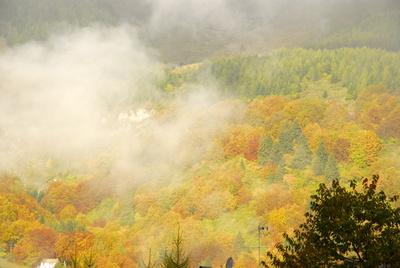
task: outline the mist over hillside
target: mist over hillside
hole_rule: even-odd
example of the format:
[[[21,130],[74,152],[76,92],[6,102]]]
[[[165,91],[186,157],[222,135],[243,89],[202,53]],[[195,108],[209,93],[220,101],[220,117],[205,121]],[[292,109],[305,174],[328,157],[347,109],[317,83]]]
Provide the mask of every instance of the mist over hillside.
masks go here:
[[[0,6],[4,7],[0,10],[0,34],[3,38],[2,42],[11,45],[32,39],[43,40],[53,33],[71,27],[79,27],[97,24],[110,26],[126,23],[134,26],[142,41],[153,49],[153,53],[163,61],[173,64],[184,64],[202,61],[208,57],[246,53],[265,53],[280,47],[301,47],[308,46],[312,40],[326,35],[338,27],[349,24],[361,16],[381,13],[400,9],[397,0],[368,0],[364,1],[358,0],[322,1],[318,0],[296,1],[261,0],[241,1],[236,0],[200,1],[195,0],[185,1],[178,0],[168,1],[146,0],[119,0],[115,1],[101,0],[70,1],[60,2],[49,0],[28,1],[24,0],[1,0]]]
[[[377,1],[373,0],[363,1],[270,1],[255,0],[249,1],[228,1],[224,0],[214,1],[176,1],[151,1],[151,14],[143,25],[144,31],[144,38],[160,51],[161,56],[169,61],[187,63],[201,61],[208,57],[244,53],[266,53],[280,47],[302,47],[307,45],[311,40],[327,34],[337,27],[352,21],[360,16],[398,9],[400,5],[395,1]]]
[[[15,172],[24,178],[24,170],[31,161],[45,161],[50,158],[68,166],[91,161],[106,151],[113,155],[113,168],[110,172],[123,182],[134,183],[155,177],[160,173],[166,173],[174,166],[182,167],[193,158],[197,158],[207,148],[208,143],[196,144],[198,153],[189,150],[195,143],[186,141],[186,134],[197,124],[196,120],[197,114],[221,100],[212,89],[199,86],[190,94],[178,100],[167,112],[163,112],[151,102],[156,100],[160,101],[159,92],[154,83],[154,74],[158,69],[159,63],[140,42],[131,27],[126,25],[118,27],[95,27],[79,29],[53,36],[46,42],[29,42],[6,50],[0,57],[0,85],[1,99],[0,111],[1,141],[0,168],[9,172]],[[211,110],[209,116],[210,123],[203,126],[203,135],[207,136],[216,130],[219,120],[229,118],[239,112],[230,112],[230,107]],[[36,177],[36,183],[40,185],[47,182]],[[30,181],[29,176],[25,180],[29,185]]]

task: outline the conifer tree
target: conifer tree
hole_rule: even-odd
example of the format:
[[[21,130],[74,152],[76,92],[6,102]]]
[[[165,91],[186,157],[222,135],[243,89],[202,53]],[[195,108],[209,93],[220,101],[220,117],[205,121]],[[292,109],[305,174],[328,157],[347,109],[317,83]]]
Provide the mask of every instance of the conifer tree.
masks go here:
[[[185,254],[183,248],[183,236],[181,232],[180,227],[178,227],[178,230],[176,236],[173,240],[172,250],[169,254],[165,253],[164,259],[162,264],[161,267],[164,268],[186,268],[190,267],[190,257]]]
[[[277,169],[275,174],[274,175],[269,177],[270,183],[279,183],[283,181],[283,178],[285,174],[285,163],[283,159],[277,164]]]
[[[240,231],[236,237],[235,243],[235,247],[237,251],[237,252],[241,252],[245,250],[246,246],[245,245],[245,241],[241,232]]]
[[[298,120],[295,120],[293,123],[291,130],[292,135],[292,139],[297,139],[302,133],[302,129]]]
[[[289,154],[293,153],[294,149],[293,148],[293,141],[295,137],[295,134],[292,127],[287,121],[286,123],[281,131],[278,139],[279,147],[280,150],[283,156],[285,154]]]
[[[271,160],[277,164],[283,161],[283,153],[281,149],[281,144],[277,141],[273,144],[271,152]]]
[[[333,154],[329,154],[328,157],[325,167],[324,173],[325,177],[325,182],[328,183],[335,179],[340,179],[340,175],[339,170],[336,159],[335,158]]]
[[[316,176],[319,176],[324,174],[326,162],[327,162],[328,154],[326,151],[325,146],[323,141],[321,141],[316,151],[312,164],[312,168]]]
[[[147,264],[142,260],[142,264],[143,264],[145,268],[154,268],[156,265],[156,263],[153,263],[151,260],[151,248],[149,251],[149,258]]]
[[[308,140],[304,133],[302,132],[301,131],[296,140],[296,147],[293,159],[291,164],[291,168],[298,169],[304,169],[311,164],[312,157],[311,156],[311,151],[308,144]]]
[[[319,144],[319,145],[316,151],[316,156],[322,159],[324,163],[326,163],[328,156],[328,152],[326,150],[325,145],[323,141],[322,140]]]
[[[260,139],[260,143],[258,155],[258,163],[260,166],[264,166],[267,162],[271,160],[271,156],[273,147],[273,142],[272,138],[270,134],[267,135],[263,134]]]

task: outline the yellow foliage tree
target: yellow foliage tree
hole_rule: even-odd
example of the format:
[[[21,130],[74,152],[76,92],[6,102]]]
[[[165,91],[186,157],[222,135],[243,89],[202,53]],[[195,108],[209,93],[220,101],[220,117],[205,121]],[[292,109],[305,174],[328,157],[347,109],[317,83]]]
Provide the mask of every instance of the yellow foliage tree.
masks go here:
[[[363,167],[370,166],[377,158],[382,145],[380,140],[376,133],[370,130],[360,130],[355,133],[350,141],[350,158],[353,164],[358,165],[356,166]]]

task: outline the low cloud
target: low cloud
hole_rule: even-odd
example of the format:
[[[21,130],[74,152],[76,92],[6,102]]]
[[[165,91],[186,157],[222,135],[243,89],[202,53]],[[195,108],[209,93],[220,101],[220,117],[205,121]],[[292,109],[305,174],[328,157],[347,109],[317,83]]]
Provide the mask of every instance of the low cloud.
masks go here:
[[[28,157],[39,152],[47,152],[55,157],[67,154],[74,157],[91,153],[93,149],[105,147],[114,137],[116,132],[105,122],[113,109],[121,109],[142,89],[138,87],[138,81],[147,75],[156,63],[148,55],[135,36],[135,31],[125,25],[114,28],[88,28],[75,30],[62,34],[54,35],[45,42],[31,42],[8,50],[0,56],[0,124],[3,146],[13,151],[20,150]],[[3,166],[9,159],[3,152],[2,162]]]
[[[31,42],[9,49],[0,55],[0,133],[1,139],[0,168],[20,173],[32,159],[52,159],[65,163],[79,163],[91,161],[106,152],[111,155],[107,163],[111,168],[111,175],[120,182],[140,182],[165,174],[173,167],[183,166],[207,149],[208,143],[212,140],[211,136],[219,126],[215,121],[231,117],[229,110],[211,108],[221,100],[212,88],[202,88],[198,86],[188,95],[173,102],[174,107],[167,107],[162,115],[157,113],[152,106],[147,107],[135,97],[143,95],[143,90],[152,90],[152,78],[160,63],[149,55],[148,51],[138,40],[135,29],[127,26],[109,28],[97,27],[72,30],[66,33],[54,35],[45,42]],[[200,122],[198,118],[202,118],[201,134],[197,133],[201,141],[193,149],[190,137]],[[200,114],[207,113],[207,120]]]

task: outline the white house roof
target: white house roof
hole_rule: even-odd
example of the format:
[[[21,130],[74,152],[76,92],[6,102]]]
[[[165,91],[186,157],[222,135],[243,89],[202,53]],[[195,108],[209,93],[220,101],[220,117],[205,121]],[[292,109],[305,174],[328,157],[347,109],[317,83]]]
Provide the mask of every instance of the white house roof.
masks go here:
[[[57,263],[58,261],[58,259],[44,259],[40,262],[43,263]]]

